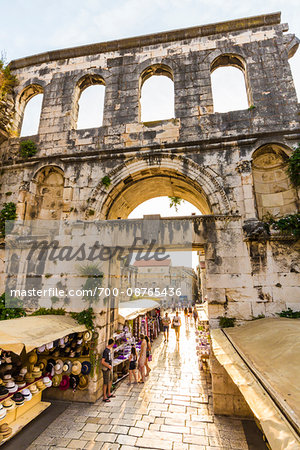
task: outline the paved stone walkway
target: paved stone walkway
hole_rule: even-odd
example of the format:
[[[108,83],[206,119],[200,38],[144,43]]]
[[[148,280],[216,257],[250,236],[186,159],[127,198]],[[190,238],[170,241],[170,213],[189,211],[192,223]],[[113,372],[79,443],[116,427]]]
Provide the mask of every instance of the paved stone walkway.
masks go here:
[[[46,449],[72,449],[104,450],[156,449],[189,450],[248,449],[241,421],[213,415],[209,376],[200,371],[196,356],[194,326],[186,327],[182,325],[180,343],[176,344],[173,330],[170,330],[170,343],[164,344],[162,336],[158,340],[154,354],[150,376],[144,385],[127,385],[127,380],[120,385],[116,392],[117,397],[109,403],[104,403],[100,400],[93,405],[83,404],[73,404],[50,425],[34,442],[29,448],[33,450]]]

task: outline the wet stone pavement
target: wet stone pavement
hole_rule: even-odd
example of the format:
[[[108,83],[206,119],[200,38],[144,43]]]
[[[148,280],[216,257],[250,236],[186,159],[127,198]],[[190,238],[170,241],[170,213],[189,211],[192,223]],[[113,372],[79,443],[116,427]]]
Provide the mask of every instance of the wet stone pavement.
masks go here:
[[[244,450],[248,448],[241,420],[213,415],[210,391],[210,377],[200,370],[196,353],[195,337],[193,323],[186,328],[184,322],[181,331],[180,342],[176,344],[174,331],[170,329],[170,341],[165,345],[162,334],[157,340],[153,354],[152,370],[145,384],[127,386],[127,379],[118,386],[115,398],[109,403],[104,403],[101,399],[94,404],[72,404],[54,421],[40,435],[28,448],[32,450],[47,449],[83,449],[94,450],[117,449],[128,450],[132,449],[201,450],[234,449]]]

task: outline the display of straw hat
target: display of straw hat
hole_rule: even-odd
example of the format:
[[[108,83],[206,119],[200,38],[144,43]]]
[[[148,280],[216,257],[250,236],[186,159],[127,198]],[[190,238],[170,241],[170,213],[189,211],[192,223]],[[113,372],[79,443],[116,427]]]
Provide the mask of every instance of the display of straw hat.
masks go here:
[[[16,392],[12,397],[12,400],[17,404],[15,405],[20,406],[24,404],[24,397],[20,392]]]
[[[87,375],[80,375],[79,377],[79,381],[78,388],[81,390],[83,390],[87,388],[89,383],[89,380]]]
[[[29,389],[27,387],[25,390],[24,388],[21,392],[21,393],[23,396],[25,401],[27,401],[31,400],[32,396],[32,395]]]
[[[72,367],[72,374],[74,375],[78,375],[82,372],[81,371],[82,366],[80,361],[77,360],[73,362]]]
[[[56,360],[56,362],[55,367],[54,365],[55,374],[61,374],[63,371],[63,366],[64,364],[62,360],[60,359]]]
[[[7,414],[7,410],[4,408],[2,404],[0,404],[0,420],[4,420],[3,419],[6,415]]]
[[[52,379],[52,383],[53,387],[58,387],[60,384],[62,379],[62,375],[61,374],[58,374],[54,375]]]
[[[31,372],[27,372],[29,373],[26,373],[25,378],[26,383],[29,384],[34,382],[35,381],[35,377],[33,376]]]

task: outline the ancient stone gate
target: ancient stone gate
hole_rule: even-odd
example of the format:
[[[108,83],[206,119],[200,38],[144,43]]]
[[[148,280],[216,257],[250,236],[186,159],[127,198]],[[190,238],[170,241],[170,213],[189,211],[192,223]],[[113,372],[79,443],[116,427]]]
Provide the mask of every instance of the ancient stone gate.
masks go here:
[[[280,23],[280,14],[276,13],[210,25],[49,52],[11,61],[11,68],[19,81],[11,108],[13,126],[9,136],[0,132],[2,167],[1,202],[16,202],[19,219],[125,219],[136,206],[147,199],[161,195],[177,196],[187,200],[200,209],[205,216],[195,219],[195,227],[205,228],[206,242],[201,242],[204,262],[202,266],[203,294],[208,300],[208,313],[213,324],[217,325],[217,317],[226,314],[239,320],[248,320],[260,314],[272,315],[288,307],[299,308],[299,256],[295,240],[267,234],[259,222],[268,211],[279,216],[299,211],[299,197],[286,175],[286,164],[292,148],[300,139],[299,107],[288,61],[300,44],[295,35],[287,34],[288,26]],[[249,109],[224,113],[214,113],[210,73],[223,66],[233,66],[242,71],[246,85]],[[174,81],[175,119],[145,123],[140,121],[140,95],[143,82],[153,75],[166,75]],[[105,84],[105,95],[103,127],[77,130],[78,101],[83,90],[94,84]],[[27,102],[37,93],[44,93],[38,134],[29,138],[37,144],[38,152],[27,160],[19,156],[20,131]]]

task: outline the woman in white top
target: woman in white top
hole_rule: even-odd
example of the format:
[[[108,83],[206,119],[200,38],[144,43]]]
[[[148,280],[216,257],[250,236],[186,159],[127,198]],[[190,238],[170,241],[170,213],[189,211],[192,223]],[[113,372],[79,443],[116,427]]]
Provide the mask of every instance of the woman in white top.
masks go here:
[[[172,323],[175,330],[176,340],[179,341],[180,333],[181,319],[177,310],[175,317],[174,315],[173,321]]]

